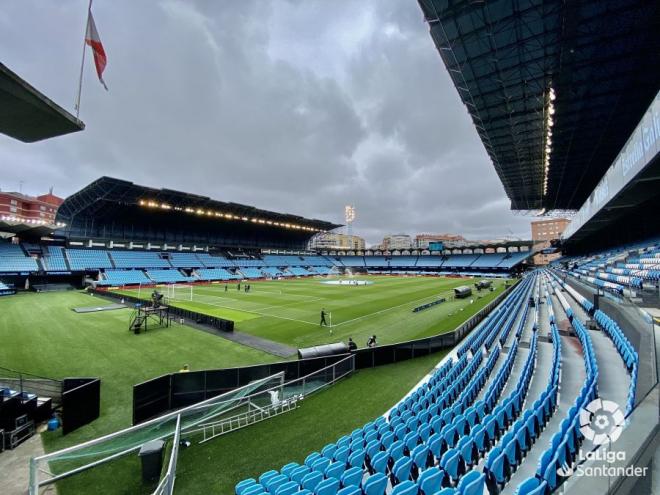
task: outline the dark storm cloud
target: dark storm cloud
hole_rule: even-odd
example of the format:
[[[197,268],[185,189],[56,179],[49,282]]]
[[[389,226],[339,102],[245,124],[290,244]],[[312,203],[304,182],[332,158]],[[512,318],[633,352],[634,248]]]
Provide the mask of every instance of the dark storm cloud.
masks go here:
[[[25,190],[37,194],[53,184],[59,194],[68,194],[101,175],[112,175],[150,186],[176,188],[221,199],[340,222],[344,204],[353,203],[359,212],[355,230],[374,242],[387,233],[453,231],[472,237],[499,237],[510,231],[527,238],[529,219],[512,216],[503,189],[433,45],[416,2],[392,0],[189,2],[170,0],[158,2],[96,1],[93,12],[109,58],[105,79],[111,90],[107,94],[96,80],[90,58],[86,63],[81,118],[88,124],[84,132],[28,146],[0,135],[0,187],[12,189],[25,180]],[[48,2],[8,0],[0,13],[0,46],[3,62],[65,107],[73,109],[86,8],[86,1]]]

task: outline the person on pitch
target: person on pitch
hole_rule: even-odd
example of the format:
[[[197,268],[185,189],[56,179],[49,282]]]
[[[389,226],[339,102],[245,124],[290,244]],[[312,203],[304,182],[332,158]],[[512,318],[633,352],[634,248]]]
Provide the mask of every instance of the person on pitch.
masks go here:
[[[320,322],[319,326],[328,326],[326,319],[326,313],[324,308],[322,308],[320,315]]]
[[[355,343],[351,337],[349,337],[348,342],[348,347],[350,352],[357,350],[357,344]]]

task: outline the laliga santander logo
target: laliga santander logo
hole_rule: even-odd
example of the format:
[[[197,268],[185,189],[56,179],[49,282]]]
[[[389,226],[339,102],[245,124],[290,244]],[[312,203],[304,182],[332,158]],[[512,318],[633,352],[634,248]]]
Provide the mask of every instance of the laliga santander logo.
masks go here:
[[[613,443],[619,438],[623,431],[624,427],[625,417],[618,404],[612,401],[597,398],[591,402],[584,408],[580,410],[579,418],[580,420],[580,430],[584,437],[589,440],[595,445],[602,445],[606,443]]]
[[[581,433],[596,446],[614,442],[619,438],[623,431],[624,427],[625,417],[617,403],[607,400],[603,400],[598,398],[589,403],[586,407],[581,409],[579,415]],[[566,462],[557,469],[557,474],[565,478],[573,475],[575,471],[571,464]]]

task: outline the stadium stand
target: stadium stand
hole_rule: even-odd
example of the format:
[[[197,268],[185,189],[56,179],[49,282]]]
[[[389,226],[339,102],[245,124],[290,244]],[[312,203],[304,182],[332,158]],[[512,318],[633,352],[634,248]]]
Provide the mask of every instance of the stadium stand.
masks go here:
[[[206,268],[211,268],[234,267],[237,265],[232,261],[222,256],[216,255],[212,255],[208,253],[197,253],[196,255]]]
[[[64,248],[57,246],[44,246],[42,251],[43,255],[42,260],[44,268],[47,272],[68,272],[70,271],[64,255]]]
[[[173,268],[198,268],[205,267],[201,260],[197,257],[195,253],[171,252],[169,255],[169,261]]]
[[[73,270],[87,270],[110,269],[114,268],[114,267],[108,255],[107,251],[95,249],[72,249],[70,248],[65,250],[65,254],[72,271]]]
[[[298,256],[278,255],[264,255],[263,258],[265,265],[270,266],[276,266],[280,267],[289,266],[302,266],[305,264],[302,259]]]
[[[280,277],[285,275],[281,270],[275,267],[264,267],[262,270],[265,275],[271,277]]]
[[[303,267],[291,266],[287,268],[287,271],[293,275],[294,276],[308,276],[313,274]]]
[[[108,252],[116,268],[172,268],[168,260],[161,257],[160,253],[144,251],[119,251],[113,250]]]
[[[179,270],[171,269],[151,269],[146,272],[147,277],[157,283],[168,283],[189,282],[196,281],[198,278],[183,275]]]
[[[325,486],[334,487],[327,493],[386,494],[409,493],[439,494],[482,494],[485,489],[492,495],[507,487],[517,487],[518,494],[553,492],[564,480],[556,473],[559,468],[572,465],[582,440],[578,410],[597,396],[598,372],[597,357],[591,337],[574,311],[593,312],[593,305],[575,291],[567,291],[572,303],[558,290],[560,281],[554,273],[537,271],[525,279],[458,347],[454,356],[443,361],[425,381],[385,415],[370,422],[307,456],[303,464],[288,463],[280,471],[270,470],[258,477],[240,481],[235,488],[236,495],[266,493],[322,493]],[[628,408],[633,408],[638,356],[613,319],[596,311],[594,318],[610,339],[629,375]],[[560,311],[569,318],[581,348],[580,352],[564,344],[558,329]],[[548,338],[549,345],[539,341],[542,335]],[[561,374],[562,362],[570,375]],[[502,345],[509,349],[505,357],[501,352]],[[558,390],[565,381],[561,398]]]
[[[199,279],[204,281],[223,280],[237,280],[242,278],[242,275],[234,274],[223,268],[206,268],[204,269],[200,269],[195,271],[195,273]]]
[[[37,271],[39,268],[37,262],[34,258],[26,256],[26,255],[22,248],[17,244],[13,244],[5,242],[0,242],[0,273],[13,273]]]
[[[240,268],[239,266],[239,270],[243,275],[244,277],[250,279],[254,279],[263,278],[263,274],[261,269],[259,268],[251,267],[247,267],[241,266]]]
[[[348,267],[366,267],[365,260],[363,256],[342,256],[337,258],[343,266]]]
[[[108,270],[110,269],[104,271],[101,279],[97,283],[97,285],[104,286],[111,285],[115,286],[139,284],[149,284],[154,283],[145,274],[142,270]]]
[[[261,267],[265,265],[264,261],[260,259],[234,259],[235,264],[239,266],[240,267]]]

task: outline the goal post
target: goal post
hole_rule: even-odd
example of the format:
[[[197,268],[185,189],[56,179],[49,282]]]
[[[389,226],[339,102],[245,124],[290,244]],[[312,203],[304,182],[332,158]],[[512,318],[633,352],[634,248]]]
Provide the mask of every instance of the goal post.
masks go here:
[[[167,296],[169,300],[180,300],[193,301],[193,284],[171,284],[167,286]]]

